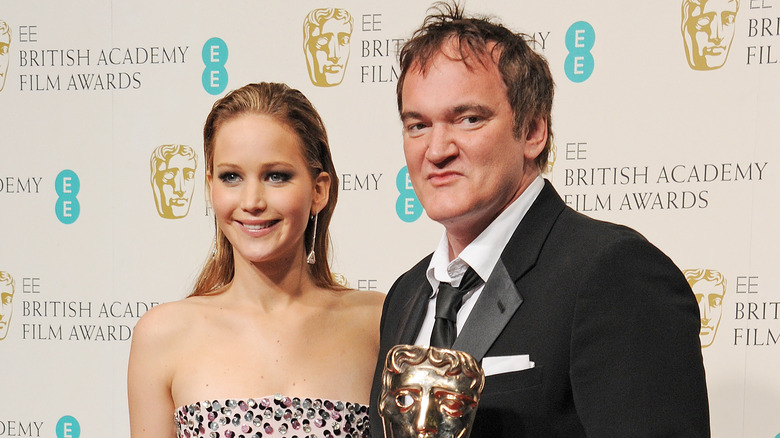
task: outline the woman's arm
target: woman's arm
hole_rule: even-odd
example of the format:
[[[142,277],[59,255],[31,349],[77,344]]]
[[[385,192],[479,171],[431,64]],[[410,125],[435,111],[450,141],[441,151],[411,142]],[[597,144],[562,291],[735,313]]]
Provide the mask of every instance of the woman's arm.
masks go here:
[[[128,396],[131,438],[143,438],[176,437],[174,418],[174,404],[171,392],[171,385],[174,368],[170,353],[172,349],[169,344],[173,341],[171,318],[165,314],[172,313],[162,307],[169,307],[164,305],[148,311],[138,322],[134,330],[128,366]]]

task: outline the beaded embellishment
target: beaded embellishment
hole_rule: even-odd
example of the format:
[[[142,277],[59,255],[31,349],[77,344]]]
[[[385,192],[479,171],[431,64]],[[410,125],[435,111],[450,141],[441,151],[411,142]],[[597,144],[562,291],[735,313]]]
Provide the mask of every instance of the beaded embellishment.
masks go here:
[[[344,438],[370,438],[369,428],[368,407],[355,403],[305,398],[290,398],[277,394],[271,397],[257,399],[237,400],[233,399],[205,401],[178,408],[174,416],[178,438],[253,438],[272,437],[305,438],[337,437]]]

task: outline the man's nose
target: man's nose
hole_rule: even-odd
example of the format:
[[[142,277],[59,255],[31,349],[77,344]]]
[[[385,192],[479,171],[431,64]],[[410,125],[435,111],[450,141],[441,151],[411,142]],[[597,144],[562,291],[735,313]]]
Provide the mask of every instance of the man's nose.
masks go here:
[[[445,124],[434,124],[431,128],[426,149],[425,158],[434,164],[443,164],[458,155],[459,149],[455,138],[452,132],[453,128]]]

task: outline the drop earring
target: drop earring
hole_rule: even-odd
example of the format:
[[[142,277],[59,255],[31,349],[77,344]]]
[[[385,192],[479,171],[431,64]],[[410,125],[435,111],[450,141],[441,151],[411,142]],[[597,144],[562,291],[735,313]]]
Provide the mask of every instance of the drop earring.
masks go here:
[[[213,243],[211,251],[211,258],[215,258],[216,254],[217,247],[218,231],[216,224],[215,225],[215,229]]]
[[[318,213],[313,216],[314,222],[312,242],[311,249],[307,256],[306,261],[308,264],[312,265],[316,263],[315,248],[317,228]]]

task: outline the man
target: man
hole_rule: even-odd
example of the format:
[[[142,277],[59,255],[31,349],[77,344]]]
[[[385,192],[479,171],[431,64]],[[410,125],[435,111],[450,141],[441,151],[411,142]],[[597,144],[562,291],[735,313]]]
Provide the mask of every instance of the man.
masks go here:
[[[703,348],[708,347],[713,343],[722,315],[722,303],[726,290],[726,281],[724,276],[718,271],[707,269],[691,269],[682,271],[691,287],[699,305],[701,327],[700,330],[700,341]]]
[[[15,289],[15,283],[13,277],[7,272],[0,271],[0,340],[6,339],[13,311],[13,300]]]
[[[438,248],[396,281],[387,295],[382,315],[380,354],[372,390],[372,434],[382,437],[382,424],[375,407],[381,388],[379,378],[387,352],[396,344],[438,344],[449,317],[445,305],[441,316],[437,304],[465,276],[473,282],[472,269],[484,282],[464,295],[456,317],[457,336],[450,348],[469,353],[480,361],[487,376],[471,437],[572,437],[709,436],[708,402],[699,339],[699,318],[695,299],[684,277],[671,260],[636,232],[623,226],[593,220],[566,207],[550,183],[540,177],[551,143],[550,120],[554,83],[545,60],[530,49],[522,37],[484,19],[464,18],[458,6],[439,4],[438,10],[401,50],[397,101],[404,128],[404,151],[413,187],[429,217],[445,226],[445,233]]]
[[[348,11],[338,8],[322,8],[311,11],[304,21],[304,52],[311,82],[316,86],[325,87],[339,85],[343,79],[350,52],[350,41],[353,28],[353,19]]]
[[[150,159],[151,171],[151,182],[158,213],[161,217],[171,219],[183,218],[188,214],[194,189],[194,178],[197,165],[197,156],[191,147],[184,145],[162,145],[155,149]]]
[[[739,0],[683,0],[682,13],[682,31],[688,63],[693,70],[712,70],[722,67],[727,59],[735,32],[735,20],[739,7]]]

